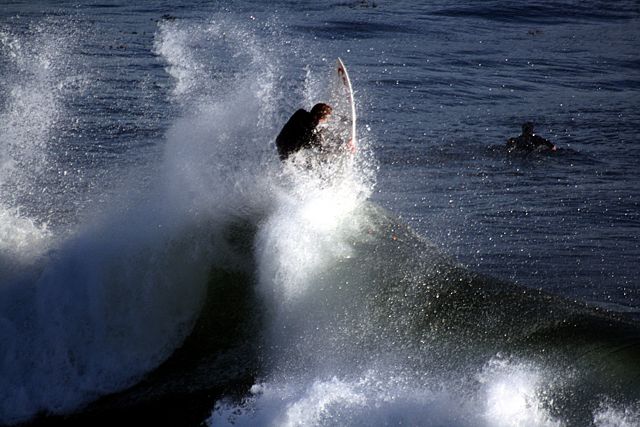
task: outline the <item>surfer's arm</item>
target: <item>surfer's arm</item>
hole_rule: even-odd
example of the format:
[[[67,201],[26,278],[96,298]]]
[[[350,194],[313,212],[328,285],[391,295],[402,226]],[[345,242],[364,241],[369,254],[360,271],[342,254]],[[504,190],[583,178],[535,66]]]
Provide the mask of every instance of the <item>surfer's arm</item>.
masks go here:
[[[356,152],[356,147],[352,137],[347,141],[346,146],[347,151],[348,151],[353,154]]]
[[[536,141],[535,141],[537,146],[543,146],[547,148],[552,151],[556,151],[557,149],[555,145],[553,143],[546,139],[542,137],[535,135]]]
[[[548,140],[545,139],[545,144],[549,149],[551,151],[557,151],[557,146]]]

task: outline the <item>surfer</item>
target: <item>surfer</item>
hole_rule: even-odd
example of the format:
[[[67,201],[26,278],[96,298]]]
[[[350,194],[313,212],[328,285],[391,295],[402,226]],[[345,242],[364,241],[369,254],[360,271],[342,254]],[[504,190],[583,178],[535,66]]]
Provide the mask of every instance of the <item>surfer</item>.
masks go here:
[[[322,149],[326,142],[326,138],[324,125],[328,120],[332,112],[332,107],[324,103],[318,103],[312,107],[310,112],[304,109],[300,109],[295,112],[283,127],[276,139],[276,144],[281,161],[285,160],[292,154],[302,149]]]
[[[520,136],[513,138],[509,138],[507,142],[507,149],[511,152],[513,151],[530,152],[535,150],[540,151],[556,151],[557,147],[548,140],[533,133],[534,127],[533,122],[525,122],[522,126],[522,133]]]

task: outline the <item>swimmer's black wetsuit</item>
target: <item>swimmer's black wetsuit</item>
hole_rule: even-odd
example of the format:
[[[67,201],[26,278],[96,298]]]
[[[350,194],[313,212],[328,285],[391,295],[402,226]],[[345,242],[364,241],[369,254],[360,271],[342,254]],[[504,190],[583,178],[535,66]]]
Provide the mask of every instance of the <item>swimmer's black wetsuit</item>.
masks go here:
[[[519,136],[514,138],[510,138],[507,142],[507,146],[509,150],[528,151],[532,151],[542,147],[549,150],[555,150],[555,145],[548,140],[537,135],[529,135],[523,134]]]
[[[298,151],[303,148],[316,148],[322,146],[322,138],[320,134],[316,129],[317,124],[310,112],[303,109],[298,109],[292,116],[284,126],[276,139],[276,144],[281,161],[284,160],[290,155]]]

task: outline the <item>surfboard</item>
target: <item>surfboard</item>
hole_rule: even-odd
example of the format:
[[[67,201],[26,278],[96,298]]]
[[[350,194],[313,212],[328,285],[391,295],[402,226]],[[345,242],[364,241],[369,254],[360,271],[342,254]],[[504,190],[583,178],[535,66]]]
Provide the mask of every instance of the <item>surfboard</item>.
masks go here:
[[[354,152],[357,144],[356,133],[356,112],[353,91],[350,79],[346,68],[342,60],[339,57],[336,62],[335,71],[331,91],[331,99],[333,110],[333,126],[335,131],[348,147],[350,151]]]

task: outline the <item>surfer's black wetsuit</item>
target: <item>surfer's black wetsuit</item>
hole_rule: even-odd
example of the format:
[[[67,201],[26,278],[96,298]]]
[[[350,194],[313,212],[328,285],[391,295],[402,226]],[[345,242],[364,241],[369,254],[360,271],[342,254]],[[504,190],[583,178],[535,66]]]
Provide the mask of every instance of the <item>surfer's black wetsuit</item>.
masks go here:
[[[548,140],[537,135],[521,135],[514,138],[510,138],[507,142],[508,148],[513,150],[526,151],[532,151],[541,147],[551,150],[555,148],[554,144],[549,141]]]
[[[314,148],[321,147],[322,143],[322,139],[320,134],[316,129],[318,123],[311,113],[303,109],[298,109],[292,116],[284,126],[276,139],[276,144],[281,161],[284,160],[290,155],[303,148]]]
[[[516,151],[528,152],[541,149],[553,151],[556,149],[555,145],[548,140],[533,133],[533,125],[529,122],[523,125],[523,131],[521,135],[517,137],[508,139],[507,144],[507,148],[511,151],[518,150]]]

